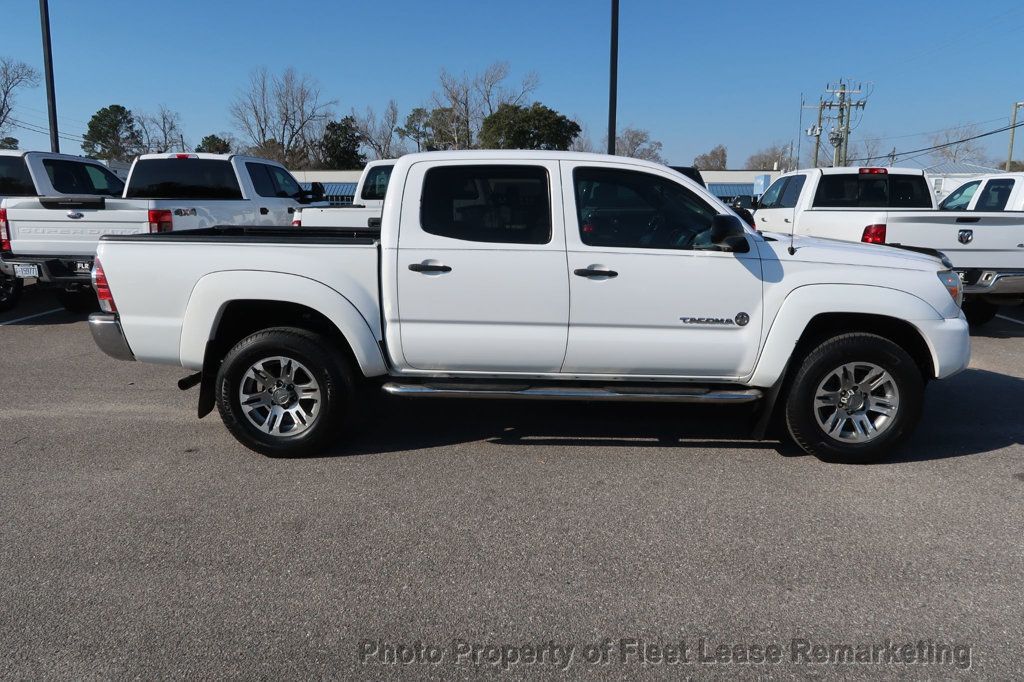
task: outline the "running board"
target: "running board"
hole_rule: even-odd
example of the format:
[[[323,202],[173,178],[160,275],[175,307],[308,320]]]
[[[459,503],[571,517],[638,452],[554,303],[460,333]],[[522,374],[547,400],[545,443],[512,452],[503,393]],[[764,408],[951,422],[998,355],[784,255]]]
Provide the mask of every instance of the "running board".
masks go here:
[[[406,397],[522,399],[543,399],[597,401],[623,401],[691,403],[736,404],[755,402],[763,397],[761,389],[721,389],[673,387],[625,387],[530,386],[455,384],[429,384],[423,383],[407,384],[388,382],[381,387],[387,394]]]

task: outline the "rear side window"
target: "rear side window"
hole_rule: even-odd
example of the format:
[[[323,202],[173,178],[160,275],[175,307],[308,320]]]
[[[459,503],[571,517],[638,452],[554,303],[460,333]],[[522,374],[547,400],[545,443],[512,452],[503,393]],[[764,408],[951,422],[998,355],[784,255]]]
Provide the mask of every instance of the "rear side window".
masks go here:
[[[814,199],[814,207],[835,208],[852,207],[875,208],[931,208],[932,204],[927,182],[923,175],[842,173],[844,174],[826,174],[821,177]]]
[[[26,164],[24,158],[19,156],[0,156],[0,196],[33,196],[37,194]]]
[[[548,175],[545,168],[525,166],[474,165],[434,167],[425,172],[420,217],[422,229],[427,233],[459,240],[494,243],[545,244],[551,240],[551,219]]]
[[[988,181],[983,188],[976,204],[974,210],[979,211],[1004,211],[1014,186],[1014,179],[997,179]]]
[[[367,173],[361,195],[361,199],[368,200],[384,200],[386,191],[393,168],[392,164],[372,167]]]
[[[982,181],[972,181],[961,186],[949,194],[943,201],[940,206],[940,210],[959,211],[967,210],[968,206]]]
[[[301,190],[298,184],[288,172],[279,167],[257,162],[247,162],[246,167],[254,186],[256,192],[260,197],[294,198],[300,194]]]
[[[97,165],[58,159],[44,159],[42,163],[55,190],[63,194],[80,195],[121,196],[124,186],[120,179],[107,169]]]
[[[145,159],[137,161],[130,177],[126,196],[130,198],[175,199],[204,199],[237,200],[243,197],[231,163],[227,160],[170,158],[166,159]]]

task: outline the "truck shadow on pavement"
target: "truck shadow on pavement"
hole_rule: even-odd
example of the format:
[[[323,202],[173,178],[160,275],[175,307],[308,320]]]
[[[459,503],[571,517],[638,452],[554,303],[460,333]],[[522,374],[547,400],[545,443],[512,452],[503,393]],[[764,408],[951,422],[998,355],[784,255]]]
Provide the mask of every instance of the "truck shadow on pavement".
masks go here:
[[[786,457],[807,455],[786,440],[755,441],[748,436],[755,416],[750,408],[660,404],[442,400],[383,398],[373,411],[375,416],[345,443],[326,453],[326,457],[386,453],[478,442],[497,445],[543,447],[696,448],[766,450]],[[923,418],[908,444],[886,462],[909,463],[979,454],[1024,442],[1024,419],[1020,418],[1024,397],[1024,379],[973,368],[945,381],[931,383],[927,392]]]

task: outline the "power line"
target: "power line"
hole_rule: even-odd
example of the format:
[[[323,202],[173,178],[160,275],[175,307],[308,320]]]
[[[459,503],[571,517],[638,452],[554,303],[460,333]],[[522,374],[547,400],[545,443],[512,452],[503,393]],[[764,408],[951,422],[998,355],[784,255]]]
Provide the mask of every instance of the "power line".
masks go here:
[[[855,162],[870,162],[877,159],[905,157],[912,155],[917,155],[909,158],[916,158],[924,153],[958,145],[970,141],[1005,132],[1020,127],[1024,126],[1024,121],[1013,125],[1008,125],[1000,128],[957,140],[928,147],[902,152],[898,152],[881,155],[849,160]],[[908,158],[903,160],[911,160]]]

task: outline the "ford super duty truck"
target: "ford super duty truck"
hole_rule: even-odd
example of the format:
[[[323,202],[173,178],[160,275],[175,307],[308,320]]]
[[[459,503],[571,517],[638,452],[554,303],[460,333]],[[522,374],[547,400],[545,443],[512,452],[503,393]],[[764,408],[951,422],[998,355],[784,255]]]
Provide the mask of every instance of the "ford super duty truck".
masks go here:
[[[877,244],[892,244],[938,250],[945,255],[964,281],[964,313],[973,326],[990,322],[1001,306],[1024,303],[1024,189],[1019,175],[995,176],[966,184],[949,195],[936,210],[926,177],[922,170],[894,168],[830,168],[799,171],[781,176],[761,197],[754,222],[761,229]]]
[[[4,240],[0,254],[0,271],[18,278],[34,277],[44,285],[57,287],[61,302],[70,310],[94,309],[95,297],[90,284],[90,274],[97,243],[101,235],[127,235],[231,224],[289,225],[295,208],[312,200],[282,165],[265,159],[233,155],[164,153],[142,155],[134,161],[125,184],[97,161],[80,157],[36,152],[0,152],[0,162],[14,166],[21,175],[24,191],[6,197],[0,205],[0,231]]]
[[[922,410],[925,384],[965,369],[971,352],[967,324],[960,310],[961,279],[936,257],[901,249],[754,232],[705,189],[664,166],[633,159],[569,152],[467,151],[413,154],[396,161],[377,237],[336,230],[223,227],[144,235],[103,236],[93,274],[102,312],[89,318],[98,346],[114,358],[179,365],[197,372],[178,384],[183,388],[199,384],[199,416],[216,408],[237,440],[262,453],[289,455],[320,449],[350,426],[365,391],[380,390],[397,396],[654,401],[689,403],[760,403],[759,435],[775,414],[802,448],[823,457],[862,462],[888,454],[911,432]]]

